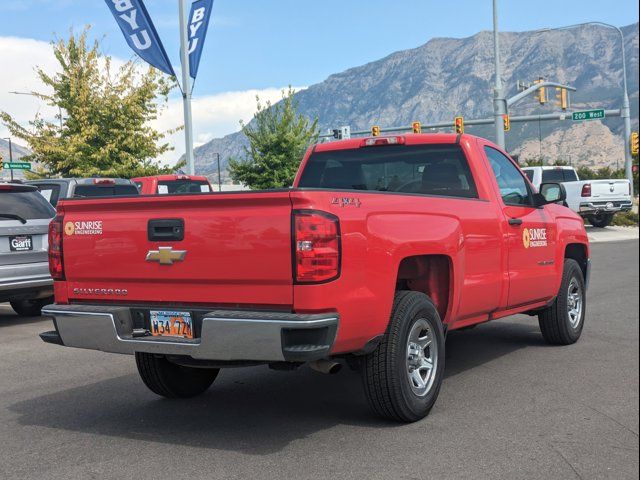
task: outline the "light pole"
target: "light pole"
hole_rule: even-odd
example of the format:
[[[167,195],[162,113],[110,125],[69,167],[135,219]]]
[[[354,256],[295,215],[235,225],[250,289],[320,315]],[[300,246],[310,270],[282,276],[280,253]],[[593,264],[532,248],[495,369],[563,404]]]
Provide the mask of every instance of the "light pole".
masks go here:
[[[493,0],[493,28],[494,50],[495,77],[494,94],[494,120],[496,136],[496,142],[501,148],[505,149],[505,136],[503,126],[503,115],[507,113],[506,99],[504,97],[501,75],[498,26],[497,5],[497,0]]]
[[[7,93],[18,95],[24,95],[38,97],[38,95],[34,93],[28,92],[11,91]],[[59,121],[60,129],[61,131],[63,127],[62,120],[62,113],[61,108],[58,104],[59,116]]]
[[[217,159],[217,163],[218,181],[218,189],[220,193],[221,191],[221,177],[220,158],[220,154],[218,153],[216,153]]]
[[[585,22],[561,27],[549,28],[545,28],[535,31],[540,33],[555,30],[565,30],[588,25],[598,26],[613,29],[619,33],[622,59],[623,89],[623,99],[621,112],[621,116],[624,120],[625,162],[625,175],[630,183],[631,193],[633,197],[633,183],[632,158],[630,148],[631,125],[630,116],[630,107],[628,93],[626,67],[626,58],[624,40],[624,35],[622,31],[619,27],[604,22],[595,21],[591,22]]]
[[[8,140],[9,148],[9,163],[12,163],[13,159],[12,154],[12,141],[11,137],[5,137],[2,139]],[[11,168],[9,168],[10,172],[10,178],[12,182],[14,180],[13,169]]]

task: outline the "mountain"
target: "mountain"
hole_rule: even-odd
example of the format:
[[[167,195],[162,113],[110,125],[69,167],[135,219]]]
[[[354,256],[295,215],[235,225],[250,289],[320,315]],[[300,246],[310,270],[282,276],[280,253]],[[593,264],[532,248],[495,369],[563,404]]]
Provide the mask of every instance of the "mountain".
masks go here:
[[[492,113],[493,63],[492,32],[481,32],[469,38],[435,38],[419,47],[394,53],[382,59],[332,75],[322,82],[297,93],[300,112],[311,118],[317,117],[322,130],[350,124],[352,130],[366,130],[372,125],[390,126],[409,125],[416,119],[424,123],[452,120],[458,114],[468,119],[490,117]],[[576,87],[577,91],[572,94],[571,108],[577,110],[595,107],[620,108],[622,99],[622,74],[619,36],[613,30],[594,26],[586,26],[569,30],[540,32],[506,32],[501,34],[502,77],[508,98],[517,92],[517,81],[531,82],[540,76]],[[512,124],[512,129],[507,135],[507,150],[521,150],[524,141],[543,138],[542,153],[550,158],[558,152],[554,142],[572,143],[574,150],[581,147],[581,137],[552,133],[569,130],[574,126],[570,120],[562,122],[533,122],[526,124]],[[246,139],[240,131],[203,145],[195,150],[197,172],[215,177],[215,154],[220,153],[224,168],[230,156],[243,156]],[[638,120],[638,23],[623,27],[627,57],[627,70],[633,125],[637,130]],[[608,118],[603,122],[606,128],[600,132],[608,141],[590,144],[601,157],[609,144],[621,143],[622,121],[618,118]],[[550,113],[559,109],[554,106],[554,91],[548,91],[549,103],[543,107],[531,96],[511,108],[511,115]],[[493,126],[467,127],[466,132],[493,138]]]
[[[12,157],[15,162],[24,156],[32,153],[26,148],[16,144],[15,142],[12,142]],[[6,139],[0,139],[0,156],[3,162],[7,162],[10,160],[9,143]],[[10,174],[8,170],[0,170],[0,179],[5,178],[9,178]],[[18,170],[14,170],[14,178],[23,178],[23,171]]]

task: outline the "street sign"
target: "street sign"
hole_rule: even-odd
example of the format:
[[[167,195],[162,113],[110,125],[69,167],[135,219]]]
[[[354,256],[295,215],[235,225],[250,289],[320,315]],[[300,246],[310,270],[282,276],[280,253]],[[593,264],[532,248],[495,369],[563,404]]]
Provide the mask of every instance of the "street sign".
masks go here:
[[[29,170],[31,170],[31,163],[27,162],[3,162],[2,165],[4,169]]]
[[[601,119],[605,119],[605,113],[604,109],[598,109],[594,110],[578,111],[572,113],[572,121],[580,121]]]

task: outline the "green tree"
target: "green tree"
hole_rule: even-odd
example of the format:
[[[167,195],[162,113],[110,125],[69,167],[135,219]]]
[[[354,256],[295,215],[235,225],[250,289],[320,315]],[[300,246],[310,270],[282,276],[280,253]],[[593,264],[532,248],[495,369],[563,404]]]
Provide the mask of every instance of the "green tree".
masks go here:
[[[291,186],[297,170],[306,149],[311,144],[316,142],[318,137],[317,120],[311,121],[298,113],[298,105],[294,98],[294,92],[290,86],[288,91],[282,91],[282,101],[273,106],[268,101],[264,106],[257,96],[257,112],[252,123],[248,125],[241,123],[243,131],[249,141],[249,147],[245,149],[246,157],[242,159],[230,159],[228,168],[232,179],[254,189],[282,188]]]
[[[165,136],[175,131],[160,132],[150,127],[149,122],[156,119],[175,82],[153,68],[143,72],[133,61],[129,61],[114,72],[111,58],[100,53],[97,40],[89,47],[87,40],[88,28],[77,36],[72,32],[67,40],[62,39],[51,43],[60,72],[52,76],[40,68],[35,69],[37,75],[50,92],[33,94],[62,112],[57,122],[47,122],[39,115],[25,127],[19,124],[6,112],[0,112],[0,118],[15,136],[27,142],[33,153],[24,159],[37,161],[41,166],[36,176],[88,177],[92,176],[130,177],[168,173],[176,169],[162,167],[154,159],[173,148],[162,141]]]

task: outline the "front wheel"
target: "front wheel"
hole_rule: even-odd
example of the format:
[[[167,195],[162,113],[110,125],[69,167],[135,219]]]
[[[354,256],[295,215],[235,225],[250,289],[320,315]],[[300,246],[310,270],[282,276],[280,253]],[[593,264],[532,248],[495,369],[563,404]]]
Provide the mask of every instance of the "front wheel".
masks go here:
[[[424,293],[409,291],[398,291],[396,295],[389,325],[378,347],[364,358],[362,372],[365,391],[370,405],[376,414],[400,422],[414,422],[423,418],[428,414],[437,399],[443,378],[445,354],[445,342],[443,328],[439,315],[432,301]]]
[[[599,213],[595,215],[589,216],[588,219],[592,226],[599,228],[605,228],[610,225],[613,219],[614,214]]]
[[[582,271],[578,263],[572,259],[565,259],[563,275],[559,292],[553,303],[547,308],[540,312],[538,316],[540,328],[544,338],[549,344],[566,345],[575,343],[579,338],[583,328],[586,309],[585,283]]]
[[[163,356],[140,352],[135,352],[135,358],[139,374],[144,383],[150,390],[158,395],[169,398],[190,398],[203,393],[211,386],[219,373],[219,369],[212,369],[188,367],[175,364],[170,362]]]

